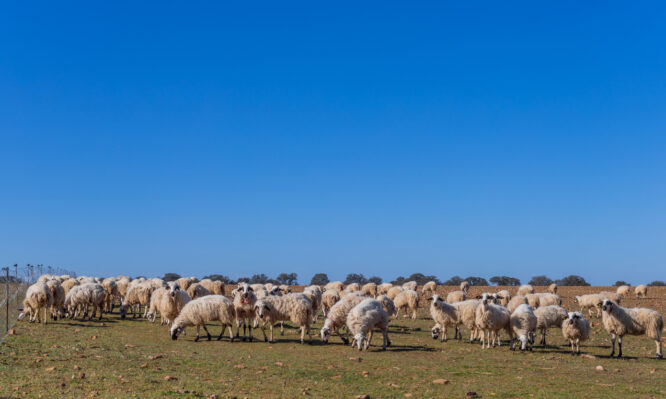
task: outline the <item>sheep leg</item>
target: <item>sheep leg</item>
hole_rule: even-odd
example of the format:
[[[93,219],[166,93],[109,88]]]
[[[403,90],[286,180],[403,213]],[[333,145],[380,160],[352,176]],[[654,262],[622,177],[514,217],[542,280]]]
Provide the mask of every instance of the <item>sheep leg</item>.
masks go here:
[[[412,319],[414,319],[415,321],[417,314],[416,308],[415,307],[412,314]]]
[[[236,333],[236,338],[239,338],[240,337],[239,333],[240,327],[240,322],[237,318],[236,320],[236,324],[237,328]]]
[[[663,357],[661,349],[661,342],[660,337],[656,337],[660,339],[656,339],[655,341],[656,345],[656,359],[662,359]]]
[[[309,338],[309,343],[311,346],[312,342],[312,337],[311,328],[309,324],[307,325],[306,326],[307,331]]]
[[[201,327],[197,325],[197,331],[196,336],[194,340],[196,342],[198,342],[199,338],[200,328]]]
[[[233,342],[234,340],[233,330],[233,326],[234,325],[230,324],[227,326],[229,330],[230,342]]]
[[[47,322],[47,307],[42,308],[44,309],[44,323],[46,326]]]
[[[211,335],[207,329],[206,325],[205,324],[202,326],[204,330],[207,334],[207,340],[210,341],[211,339]]]
[[[343,336],[343,333],[338,330],[338,334],[345,345],[349,344],[349,341],[347,337],[346,339],[346,332]]]
[[[382,350],[386,350],[386,347],[391,344],[388,343],[388,328],[384,328],[383,331],[383,343]]]
[[[370,330],[367,341],[366,349],[367,351],[367,347],[369,347],[371,343],[373,336],[374,331],[372,330]]]
[[[612,347],[612,351],[610,355],[610,357],[613,357],[615,353],[615,351],[616,335],[614,334],[611,335]]]
[[[621,358],[622,356],[622,336],[618,337],[618,345],[619,349],[618,358]]]
[[[284,321],[281,321],[280,324],[280,336],[284,336]]]
[[[272,323],[271,322],[270,329],[270,342],[272,343],[276,342],[274,340],[274,327]]]
[[[248,323],[249,338],[249,342],[252,342],[253,338],[252,333],[252,326]]]
[[[300,339],[300,343],[303,344],[304,344],[305,327],[306,326],[301,326],[300,331],[301,329]]]

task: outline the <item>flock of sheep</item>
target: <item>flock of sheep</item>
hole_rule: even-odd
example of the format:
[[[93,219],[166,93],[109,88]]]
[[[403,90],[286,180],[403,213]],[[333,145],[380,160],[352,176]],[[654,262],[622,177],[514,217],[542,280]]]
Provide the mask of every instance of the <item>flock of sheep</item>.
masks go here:
[[[601,315],[604,327],[611,337],[614,356],[617,341],[619,348],[618,356],[622,357],[622,338],[626,335],[646,335],[656,343],[656,358],[662,358],[661,339],[663,320],[658,312],[645,308],[625,308],[620,305],[622,298],[631,294],[628,286],[619,287],[617,291],[577,296],[574,301],[580,306],[580,311],[568,311],[564,309],[555,284],[548,287],[548,292],[536,293],[531,285],[523,285],[513,297],[509,291],[487,292],[474,298],[468,298],[469,284],[463,281],[458,291],[450,292],[445,299],[436,294],[437,286],[434,281],[427,283],[417,291],[417,283],[413,281],[400,285],[370,283],[363,285],[332,282],[324,286],[310,285],[301,293],[292,293],[289,285],[239,283],[233,290],[231,299],[224,296],[225,288],[222,282],[205,279],[200,281],[193,277],[166,282],[161,279],[131,279],[126,276],[106,278],[43,275],[28,288],[19,320],[28,315],[31,322],[41,322],[40,311],[46,324],[48,311],[52,319],[82,317],[92,319],[99,311],[99,319],[119,304],[121,317],[141,315],[153,323],[160,314],[161,324],[169,326],[173,341],[189,327],[197,327],[195,341],[199,340],[201,327],[211,340],[206,324],[218,322],[223,326],[218,341],[228,328],[231,343],[237,338],[253,340],[252,329],[260,327],[265,341],[274,342],[273,328],[280,323],[282,336],[284,321],[300,328],[300,342],[304,343],[306,333],[312,343],[311,326],[322,311],[325,319],[319,335],[325,344],[334,333],[345,343],[367,351],[375,330],[382,331],[382,350],[391,345],[388,333],[389,318],[397,316],[402,312],[414,319],[422,298],[430,301],[430,314],[435,323],[431,331],[432,337],[446,342],[448,328],[455,328],[455,339],[462,339],[461,326],[470,331],[470,343],[480,339],[483,349],[501,345],[500,332],[506,331],[512,351],[519,344],[521,350],[531,350],[538,331],[541,335],[540,344],[545,345],[548,328],[561,328],[563,336],[570,342],[572,354],[580,353],[580,342],[589,339],[590,327],[582,312],[587,309],[588,317],[592,317],[592,310]],[[634,292],[638,298],[647,296],[647,286],[637,286]],[[266,334],[266,326],[270,331],[270,338]]]

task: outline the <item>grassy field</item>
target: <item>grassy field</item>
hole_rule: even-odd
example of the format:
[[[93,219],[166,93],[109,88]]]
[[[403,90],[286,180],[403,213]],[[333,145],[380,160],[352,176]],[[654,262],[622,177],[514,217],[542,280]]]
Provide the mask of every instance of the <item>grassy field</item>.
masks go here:
[[[417,320],[400,318],[391,322],[390,334],[393,345],[385,353],[374,345],[369,352],[357,352],[334,337],[328,345],[323,345],[317,335],[312,345],[299,345],[296,329],[290,328],[276,343],[252,342],[205,341],[193,342],[194,330],[175,341],[171,340],[166,327],[143,320],[121,320],[116,313],[106,316],[102,322],[60,321],[43,326],[19,322],[15,331],[0,348],[0,396],[5,397],[246,397],[291,397],[300,396],[353,398],[363,394],[373,398],[385,397],[522,398],[596,398],[629,397],[663,398],[666,394],[666,362],[654,360],[654,343],[644,336],[625,338],[624,353],[627,359],[608,359],[610,339],[597,318],[592,320],[594,333],[581,349],[585,356],[573,357],[559,330],[551,330],[548,348],[536,346],[533,352],[511,352],[504,342],[500,348],[481,350],[480,345],[451,341],[442,343],[430,337],[431,321],[427,309],[422,308]],[[647,306],[666,314],[666,288],[651,288],[648,299],[629,299],[624,306]],[[600,291],[601,287],[562,287],[560,292],[568,309],[573,307],[573,295]],[[218,334],[221,328],[213,326],[210,333]],[[473,287],[471,294],[475,294],[484,288]],[[255,337],[261,337],[261,332],[255,330]]]

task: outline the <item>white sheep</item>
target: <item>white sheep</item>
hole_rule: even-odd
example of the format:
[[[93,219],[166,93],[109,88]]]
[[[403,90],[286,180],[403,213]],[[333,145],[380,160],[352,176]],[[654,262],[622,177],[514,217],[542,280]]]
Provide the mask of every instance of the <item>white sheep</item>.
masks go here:
[[[362,286],[360,291],[366,295],[373,298],[377,297],[378,294],[377,289],[377,284],[373,282],[370,282]]]
[[[602,304],[602,319],[604,327],[611,335],[612,347],[611,358],[615,353],[615,343],[617,338],[619,349],[618,357],[622,357],[622,339],[624,335],[646,335],[654,340],[656,344],[656,355],[657,359],[662,359],[661,337],[661,333],[664,326],[662,316],[655,310],[644,308],[625,308],[609,300],[605,299]]]
[[[393,286],[393,284],[389,283],[384,283],[377,286],[377,294],[380,295],[386,295],[388,292]]]
[[[328,282],[324,287],[324,291],[331,290],[329,289],[334,289],[342,293],[344,289],[344,285],[342,282],[338,281]]]
[[[600,295],[596,294],[585,294],[587,295],[575,296],[574,299],[574,303],[577,303],[579,305],[581,314],[586,308],[588,311],[588,316],[592,317],[591,309],[595,309],[598,318],[600,314],[600,308],[604,299]]]
[[[431,296],[435,294],[437,289],[437,285],[435,281],[430,281],[425,284],[424,285],[421,290],[421,294],[424,296]]]
[[[236,336],[238,339],[241,325],[242,323],[243,327],[244,332],[242,340],[246,341],[246,327],[249,331],[249,341],[252,342],[252,326],[251,321],[255,318],[256,314],[254,306],[257,300],[254,291],[250,285],[246,283],[240,283],[233,293],[234,297],[233,302],[235,310],[237,327]]]
[[[312,308],[312,314],[313,322],[316,322],[321,305],[322,299],[322,292],[321,288],[317,285],[311,285],[304,289],[303,293],[310,301]]]
[[[470,285],[469,282],[465,281],[462,281],[460,285],[460,290],[464,292],[466,294],[468,293]]]
[[[292,290],[291,286],[283,284],[279,286],[280,291],[285,295],[291,293],[292,291]]]
[[[80,284],[77,279],[69,278],[71,279],[67,279],[62,282],[61,285],[65,291],[65,294],[67,294],[71,288],[75,286]]]
[[[333,333],[337,333],[345,344],[349,343],[348,339],[340,331],[345,325],[349,311],[360,302],[367,298],[361,295],[347,295],[335,304],[329,311],[323,326],[320,331],[321,338],[324,343],[328,342],[329,338]]]
[[[526,294],[525,297],[527,301],[529,306],[530,306],[534,309],[539,307],[540,305],[540,296],[536,294]]]
[[[624,297],[626,297],[630,295],[630,287],[626,285],[622,285],[617,288],[616,293]]]
[[[612,292],[606,291],[600,291],[598,295],[603,299],[607,299],[612,301],[618,304],[622,304],[621,303],[622,296],[620,294]]]
[[[554,305],[561,306],[562,302],[562,299],[558,295],[550,293],[538,293],[537,296],[539,297],[538,304],[539,307],[545,306],[549,306]],[[528,298],[528,304],[529,302],[529,296]]]
[[[528,304],[527,298],[525,296],[521,295],[516,295],[511,298],[508,303],[506,307],[511,313],[516,310],[515,309],[522,304]]]
[[[379,301],[381,304],[383,308],[387,313],[390,317],[396,313],[396,308],[394,303],[388,296],[384,295],[380,295],[375,298],[375,299]]]
[[[396,308],[396,312],[395,317],[398,317],[400,310],[404,309],[406,313],[412,312],[411,318],[416,319],[417,310],[419,305],[419,298],[418,293],[414,290],[406,290],[401,292],[397,295],[393,301]]]
[[[102,281],[102,285],[106,292],[105,300],[104,305],[104,311],[108,313],[112,313],[115,298],[118,297],[118,287],[116,282],[114,278],[107,278]]]
[[[447,331],[448,327],[452,327],[456,328],[456,336],[457,334],[457,326],[460,325],[457,308],[445,302],[436,294],[429,298],[431,302],[430,307],[430,314],[436,325],[431,330],[431,335],[435,340],[441,333],[441,342],[447,342]]]
[[[182,277],[176,280],[176,282],[182,291],[183,290],[187,291],[190,285],[196,282],[194,278],[188,277]]]
[[[501,290],[497,292],[497,295],[499,299],[502,306],[507,307],[509,302],[510,301],[512,297],[509,291],[505,289],[506,290]]]
[[[65,301],[65,305],[69,310],[71,318],[75,318],[83,308],[84,312],[83,317],[84,319],[87,315],[89,305],[93,307],[93,310],[88,319],[93,319],[98,308],[99,310],[99,319],[102,320],[102,313],[106,292],[100,284],[94,283],[85,283],[78,286],[73,287],[67,295]]]
[[[470,344],[477,338],[479,331],[476,325],[476,309],[482,301],[475,299],[452,303],[451,306],[455,307],[458,313],[459,323],[465,326],[470,332]],[[462,340],[462,334],[459,330],[459,326],[457,326],[455,339]]]
[[[29,322],[35,322],[33,321],[41,322],[39,312],[40,308],[44,310],[44,324],[47,324],[47,310],[53,305],[53,297],[48,287],[45,283],[38,282],[28,287],[26,292],[26,296],[23,302],[24,307],[18,318],[19,321],[23,319],[27,313],[29,316]]]
[[[557,294],[558,289],[558,285],[555,283],[553,283],[548,286],[548,292],[552,294]]]
[[[637,298],[646,298],[647,296],[648,287],[644,285],[639,285],[635,287],[635,294]]]
[[[265,283],[264,285],[264,289],[269,292],[272,292],[273,290],[276,286],[274,284],[270,283]]]
[[[518,295],[526,296],[528,294],[534,294],[535,292],[535,290],[532,285],[527,284],[519,287],[517,294]]]
[[[520,351],[532,350],[531,346],[534,341],[534,337],[537,326],[537,318],[531,306],[522,304],[511,314],[510,319],[511,333],[512,331],[510,349],[515,351],[515,339],[517,338],[520,343]]]
[[[390,298],[391,300],[395,300],[396,296],[404,290],[405,289],[400,286],[393,286],[387,291],[386,296]]]
[[[541,333],[540,345],[546,345],[546,340],[547,330],[552,327],[561,328],[562,322],[567,316],[567,311],[559,305],[549,305],[547,306],[542,306],[534,310],[534,312],[537,318],[537,328]]]
[[[484,298],[476,309],[475,323],[478,329],[483,332],[482,341],[482,348],[490,348],[492,333],[492,345],[494,348],[496,340],[499,347],[501,343],[499,336],[499,331],[505,329],[509,337],[511,337],[510,318],[510,314],[508,310],[502,306],[492,303],[492,299]]]
[[[198,283],[200,284],[212,294],[215,295],[224,295],[225,291],[224,290],[225,287],[223,282],[218,280],[214,281],[213,281],[209,279],[203,279]]]
[[[451,304],[452,303],[461,302],[466,300],[467,299],[467,295],[465,291],[461,290],[459,291],[453,291],[448,293],[446,298],[446,302]]]
[[[360,284],[356,283],[351,283],[345,287],[344,291],[349,292],[353,292],[360,291]]]
[[[128,307],[131,309],[133,318],[136,318],[136,314],[141,312],[141,305],[145,308],[143,317],[146,317],[149,310],[150,299],[152,294],[152,286],[149,284],[143,284],[139,283],[129,288],[126,293],[120,308],[120,315],[123,320],[126,316],[128,311]]]
[[[382,307],[380,302],[374,299],[369,298],[364,300],[352,308],[348,315],[346,323],[348,330],[353,337],[352,345],[356,344],[359,351],[362,350],[367,350],[372,339],[374,329],[382,330],[383,338],[382,350],[391,345],[388,335],[388,331],[389,317]]]
[[[290,321],[301,328],[300,340],[302,345],[304,342],[304,338],[306,331],[309,337],[310,343],[312,343],[312,339],[310,325],[312,321],[312,305],[309,299],[306,295],[299,293],[293,293],[282,296],[269,296],[256,301],[255,306],[255,312],[262,323],[261,329],[264,337],[264,341],[268,342],[274,342],[274,325],[279,322]],[[267,323],[270,328],[270,341],[268,339],[265,332],[265,326]]]
[[[211,292],[200,283],[197,282],[190,285],[188,289],[186,290],[188,295],[191,299],[195,299],[201,297],[206,296],[211,294]]]
[[[416,281],[409,281],[402,284],[402,288],[405,290],[411,290],[416,291],[418,285]]]
[[[265,290],[264,284],[256,283],[254,284],[250,284],[250,286],[253,290],[256,294],[256,292],[261,290]]]
[[[160,278],[153,278],[147,281],[149,282],[149,283],[153,289],[154,290],[160,288],[165,288],[166,286],[166,282]]]
[[[45,281],[48,288],[53,299],[51,307],[51,319],[56,320],[63,316],[64,305],[66,297],[65,291],[61,284],[55,279]]]
[[[218,321],[222,324],[222,329],[217,339],[220,341],[224,333],[225,329],[229,328],[229,335],[231,343],[234,339],[232,326],[236,317],[233,303],[227,298],[221,295],[209,295],[189,301],[185,304],[180,313],[174,320],[170,331],[172,339],[176,340],[178,336],[186,327],[197,326],[197,333],[194,341],[197,342],[200,336],[200,329],[202,326],[207,334],[208,341],[211,341],[211,335],[207,329],[206,324],[211,322]]]
[[[322,308],[325,316],[327,315],[332,306],[340,300],[340,294],[336,289],[331,289],[325,291],[322,295]]]
[[[580,312],[569,312],[566,319],[563,321],[561,326],[563,337],[569,341],[571,346],[572,355],[580,354],[580,342],[588,340],[590,329],[590,325]],[[574,352],[574,344],[576,349]]]

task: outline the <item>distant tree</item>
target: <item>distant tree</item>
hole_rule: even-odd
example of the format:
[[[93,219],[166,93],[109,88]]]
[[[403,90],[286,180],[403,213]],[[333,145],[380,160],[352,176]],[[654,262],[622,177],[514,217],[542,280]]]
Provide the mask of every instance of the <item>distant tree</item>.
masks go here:
[[[346,285],[354,283],[357,283],[361,285],[365,284],[369,281],[362,275],[364,274],[359,274],[351,273],[353,274],[348,274],[344,282],[345,286]]]
[[[277,280],[279,284],[292,285],[296,285],[297,283],[297,274],[295,273],[282,273],[277,276],[276,280]]]
[[[411,281],[415,281],[419,285],[423,285],[430,281],[435,281],[436,284],[440,285],[441,283],[437,277],[433,275],[425,275],[421,273],[414,273],[407,278],[406,278],[404,282]]]
[[[182,276],[176,273],[167,273],[161,278],[165,281],[168,282],[178,280]]]
[[[583,277],[575,275],[570,275],[554,282],[560,286],[590,286]]]
[[[548,286],[553,283],[553,280],[544,275],[539,275],[541,276],[536,276],[531,279],[528,283],[528,284],[536,286]],[[557,284],[560,285],[562,284]]]
[[[330,282],[329,281],[327,274],[323,273],[316,273],[312,278],[310,284],[313,285],[325,285]]]
[[[269,277],[262,273],[263,274],[254,274],[250,279],[250,283],[253,284],[265,284],[269,282]]]
[[[490,278],[490,282],[498,286],[519,286],[521,283],[519,279],[511,277],[505,276],[495,276]]]
[[[666,286],[666,283],[662,281],[658,280],[656,280],[648,284],[648,286]]]
[[[391,281],[392,284],[397,285],[401,285],[409,280],[404,279],[406,278],[402,276],[398,276],[395,280]]]
[[[224,283],[225,284],[234,284],[235,282],[227,276],[218,274],[213,274],[205,276],[204,275],[203,279],[209,279],[213,281],[220,281]]]
[[[487,280],[485,278],[477,277],[470,276],[465,279],[470,285],[471,286],[488,286],[489,284]]]
[[[368,279],[368,282],[370,282],[374,283],[378,285],[382,284],[383,280],[379,277],[377,276],[373,276]]]
[[[630,284],[624,281],[620,280],[621,281],[616,281],[614,285],[615,286],[617,287],[625,285],[629,286]]]
[[[442,285],[449,286],[459,286],[463,281],[464,280],[460,277],[458,276],[454,276],[449,279],[450,280],[445,281]]]
[[[247,277],[242,277],[238,279],[237,278],[237,283],[250,283],[251,281],[251,279]]]

